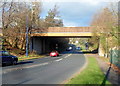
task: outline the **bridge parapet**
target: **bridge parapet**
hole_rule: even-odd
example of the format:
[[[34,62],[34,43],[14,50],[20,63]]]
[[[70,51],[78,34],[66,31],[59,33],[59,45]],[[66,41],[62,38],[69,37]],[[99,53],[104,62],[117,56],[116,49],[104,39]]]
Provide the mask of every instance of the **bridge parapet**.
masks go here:
[[[31,36],[61,36],[59,37],[64,36],[93,36],[92,32],[93,28],[94,27],[50,27],[47,29],[37,29],[33,31],[32,30]]]
[[[50,27],[46,29],[45,28],[41,28],[33,30],[32,32],[92,32],[93,28],[94,27]]]
[[[48,32],[92,32],[92,27],[49,27],[48,30]]]

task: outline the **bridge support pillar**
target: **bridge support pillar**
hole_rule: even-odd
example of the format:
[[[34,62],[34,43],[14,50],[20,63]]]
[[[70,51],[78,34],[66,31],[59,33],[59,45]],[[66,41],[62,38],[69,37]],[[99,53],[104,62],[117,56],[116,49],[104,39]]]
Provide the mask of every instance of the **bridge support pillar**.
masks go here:
[[[46,44],[46,39],[44,37],[42,40],[42,53],[45,53],[46,49],[46,47],[45,44],[46,46],[45,42]]]
[[[99,41],[99,47],[98,52],[99,56],[104,56],[105,54],[105,53],[102,46],[101,41]]]
[[[42,53],[42,39],[38,37],[33,37],[31,38],[30,47],[30,51],[35,51],[35,53],[40,54]]]

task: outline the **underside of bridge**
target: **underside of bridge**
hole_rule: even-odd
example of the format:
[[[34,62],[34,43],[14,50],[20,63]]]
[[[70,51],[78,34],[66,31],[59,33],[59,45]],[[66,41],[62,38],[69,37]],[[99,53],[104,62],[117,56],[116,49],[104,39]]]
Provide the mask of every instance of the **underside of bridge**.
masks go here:
[[[31,36],[30,43],[30,51],[33,51],[37,53],[37,54],[41,54],[48,53],[54,50],[57,50],[59,52],[65,51],[67,49],[69,45],[69,38],[91,38],[91,36],[33,36],[32,38]]]
[[[34,51],[38,54],[42,54],[52,52],[50,51],[56,50],[60,52],[64,51],[68,46],[69,40],[68,38],[53,37],[31,37],[30,47],[30,51]]]

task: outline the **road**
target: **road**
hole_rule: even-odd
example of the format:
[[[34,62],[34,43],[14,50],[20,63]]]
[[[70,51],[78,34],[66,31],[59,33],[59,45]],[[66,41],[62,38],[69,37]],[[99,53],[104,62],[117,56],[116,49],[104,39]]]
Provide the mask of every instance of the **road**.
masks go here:
[[[12,66],[7,66],[2,68],[2,84],[18,84],[16,85],[21,84],[59,84],[71,77],[71,76],[80,70],[80,68],[82,68],[86,61],[85,56],[81,53],[70,51],[69,52],[65,52],[58,57],[49,57],[49,56],[47,57],[38,59],[30,60],[23,62],[19,62],[18,65]]]

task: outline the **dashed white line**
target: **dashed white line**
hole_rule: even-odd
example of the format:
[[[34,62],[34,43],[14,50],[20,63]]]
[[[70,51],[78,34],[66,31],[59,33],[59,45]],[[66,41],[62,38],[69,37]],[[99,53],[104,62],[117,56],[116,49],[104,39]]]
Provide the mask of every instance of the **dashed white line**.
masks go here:
[[[70,54],[64,57],[65,58],[66,58],[72,55],[73,54]]]
[[[69,57],[67,56],[63,57],[65,58]]]
[[[59,60],[54,60],[57,61],[61,61],[63,59],[57,59]]]

